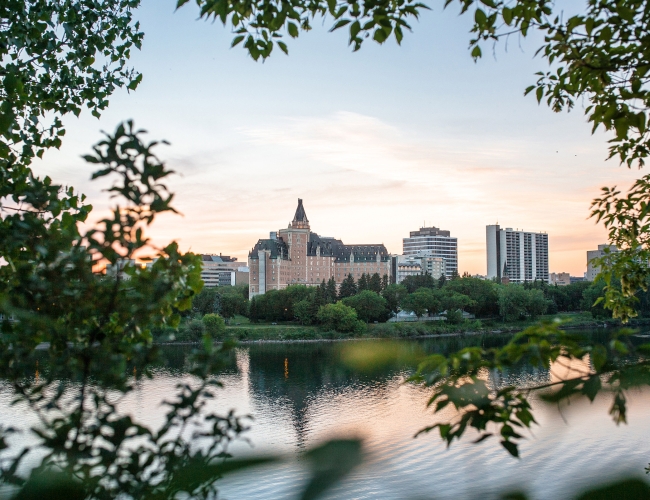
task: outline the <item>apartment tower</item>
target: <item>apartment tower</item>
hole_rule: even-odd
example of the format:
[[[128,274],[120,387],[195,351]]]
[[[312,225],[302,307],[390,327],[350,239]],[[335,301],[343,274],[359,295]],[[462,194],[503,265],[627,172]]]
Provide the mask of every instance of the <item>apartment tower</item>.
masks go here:
[[[515,283],[537,280],[549,281],[548,248],[548,235],[544,233],[535,233],[516,230],[511,228],[501,229],[499,225],[487,225],[486,230],[487,264],[487,279],[497,278],[500,282],[506,280]]]

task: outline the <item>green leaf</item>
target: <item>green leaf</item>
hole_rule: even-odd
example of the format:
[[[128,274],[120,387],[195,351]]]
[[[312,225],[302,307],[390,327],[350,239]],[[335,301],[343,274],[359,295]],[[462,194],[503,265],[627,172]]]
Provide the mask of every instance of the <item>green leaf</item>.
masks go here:
[[[308,452],[306,456],[310,461],[312,473],[309,481],[301,496],[301,500],[313,500],[319,497],[330,488],[334,486],[362,462],[361,442],[357,440],[332,440]]]
[[[350,23],[350,20],[346,19],[342,20],[339,20],[330,30],[330,32],[332,32]]]
[[[298,38],[299,32],[297,25],[291,22],[289,22],[287,26],[289,35],[294,38]]]
[[[234,47],[240,43],[245,39],[245,37],[244,35],[240,35],[236,37],[235,37],[232,42],[231,44],[231,48]]]
[[[500,442],[503,447],[515,458],[519,458],[518,448],[516,444],[510,441],[506,441],[504,440]]]

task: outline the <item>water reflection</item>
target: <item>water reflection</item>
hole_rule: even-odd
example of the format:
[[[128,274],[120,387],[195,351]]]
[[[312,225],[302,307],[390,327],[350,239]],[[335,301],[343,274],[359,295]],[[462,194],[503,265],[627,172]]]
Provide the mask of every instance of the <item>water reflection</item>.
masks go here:
[[[617,428],[606,413],[610,402],[607,397],[599,397],[594,404],[575,402],[560,416],[555,408],[535,403],[535,415],[540,424],[521,447],[522,460],[511,459],[494,440],[472,446],[471,436],[447,450],[437,435],[425,435],[413,440],[415,432],[434,421],[432,415],[425,410],[428,390],[403,383],[410,372],[409,366],[391,366],[370,374],[357,373],[341,362],[341,343],[246,344],[235,350],[221,376],[225,386],[215,404],[222,413],[234,407],[240,414],[250,414],[255,418],[249,436],[254,449],[241,442],[232,449],[235,454],[267,452],[294,454],[336,434],[362,436],[368,456],[366,463],[332,493],[331,498],[349,499],[468,498],[495,498],[506,489],[524,488],[540,499],[566,498],[572,492],[623,471],[642,472],[650,459],[650,430],[646,424],[650,415],[646,392],[630,394],[629,425]],[[154,379],[142,381],[121,407],[149,426],[162,424],[161,401],[172,396],[176,383],[187,378],[189,346],[168,346],[163,348],[164,362],[156,368]],[[287,462],[257,471],[250,471],[224,480],[221,487],[224,498],[267,499],[293,498],[305,477],[299,462]],[[404,341],[411,349],[447,353],[471,345],[497,346],[507,342],[507,336],[470,336]],[[495,386],[532,384],[552,381],[556,375],[566,376],[559,366],[550,371],[524,365],[503,373],[485,373]],[[8,400],[6,390],[1,392],[0,421],[20,420],[20,410],[4,405]],[[586,359],[569,370],[588,369],[590,360]]]

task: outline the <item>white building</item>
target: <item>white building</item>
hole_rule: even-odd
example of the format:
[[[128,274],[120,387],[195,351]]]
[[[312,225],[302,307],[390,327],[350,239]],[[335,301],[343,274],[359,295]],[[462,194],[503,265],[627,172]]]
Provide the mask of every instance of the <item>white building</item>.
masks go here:
[[[457,238],[450,236],[450,231],[442,230],[435,227],[424,227],[417,231],[411,231],[409,238],[403,238],[403,256],[424,255],[440,258],[444,260],[444,272],[447,278],[451,278],[454,274],[458,273],[458,247]]]
[[[429,274],[436,280],[445,273],[445,259],[425,254],[419,254],[417,255],[398,255],[393,257],[394,277],[395,283],[400,283],[408,276],[424,274]]]
[[[537,280],[549,281],[548,246],[548,235],[544,233],[535,233],[516,230],[511,228],[501,229],[499,225],[487,225],[486,230],[487,264],[487,275],[488,279],[496,278],[501,281],[506,279],[510,282],[516,283]]]
[[[585,277],[586,281],[594,281],[599,273],[601,267],[592,262],[595,259],[601,258],[607,253],[614,253],[619,251],[615,245],[604,244],[602,245],[598,245],[598,250],[587,251],[587,271]]]

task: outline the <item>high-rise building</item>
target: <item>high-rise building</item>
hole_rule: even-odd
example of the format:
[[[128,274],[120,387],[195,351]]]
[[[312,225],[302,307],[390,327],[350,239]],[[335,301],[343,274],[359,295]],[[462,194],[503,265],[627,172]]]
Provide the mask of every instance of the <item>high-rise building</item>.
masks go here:
[[[341,240],[330,237],[324,237],[312,232],[301,199],[299,199],[293,221],[284,229],[270,233],[269,239],[260,239],[249,254],[248,260],[250,270],[249,293],[251,297],[275,289],[282,289],[292,284],[316,285],[333,277],[338,286],[350,273],[357,280],[364,274],[378,274],[382,277],[391,275],[391,260],[386,247],[382,244],[344,245]]]
[[[596,265],[593,260],[603,257],[606,253],[614,253],[619,251],[615,245],[604,244],[602,245],[598,245],[598,250],[587,251],[587,271],[585,277],[586,281],[594,281],[596,277],[600,272],[600,266]]]
[[[549,281],[548,246],[548,235],[544,233],[534,233],[516,230],[511,228],[501,229],[499,225],[487,225],[486,230],[487,264],[487,279],[496,278],[500,281],[507,280],[514,283],[522,283],[528,281],[538,280]]]
[[[458,273],[458,247],[457,238],[450,236],[450,231],[444,230],[434,227],[423,227],[416,231],[411,231],[409,238],[403,238],[403,256],[424,255],[442,258],[444,262],[445,276],[449,278]]]

